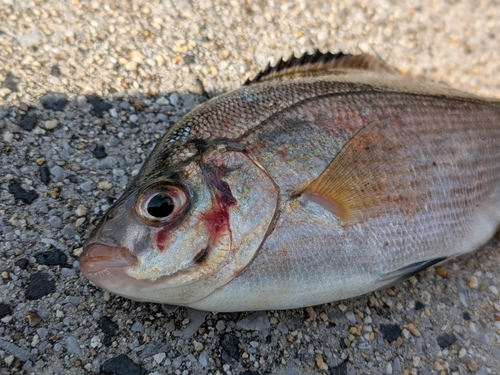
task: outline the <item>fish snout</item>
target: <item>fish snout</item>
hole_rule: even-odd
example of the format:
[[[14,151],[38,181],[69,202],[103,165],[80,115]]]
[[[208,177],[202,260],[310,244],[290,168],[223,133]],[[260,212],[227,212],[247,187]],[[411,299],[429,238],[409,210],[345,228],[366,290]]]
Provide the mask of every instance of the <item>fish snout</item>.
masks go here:
[[[91,279],[97,274],[112,270],[124,269],[138,264],[138,258],[127,249],[123,247],[119,247],[111,246],[100,243],[93,243],[86,245],[80,257],[80,269],[85,276]]]

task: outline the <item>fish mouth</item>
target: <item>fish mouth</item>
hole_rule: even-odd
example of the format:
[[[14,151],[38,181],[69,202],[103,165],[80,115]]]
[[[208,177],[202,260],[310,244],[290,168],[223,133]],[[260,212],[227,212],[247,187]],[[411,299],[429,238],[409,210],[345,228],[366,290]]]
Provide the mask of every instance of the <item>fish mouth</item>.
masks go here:
[[[80,257],[80,270],[89,280],[102,289],[107,290],[115,294],[138,301],[155,301],[148,298],[146,291],[149,283],[138,280],[127,274],[127,268],[135,267],[140,263],[138,258],[130,252],[127,248],[116,246],[112,246],[97,242],[86,245]]]
[[[134,266],[138,264],[138,258],[131,253],[128,249],[121,247],[114,247],[99,243],[94,243],[85,247],[83,252],[80,257],[80,268],[83,274],[92,280],[92,276],[106,271],[107,270],[119,269],[123,270],[128,267]]]
[[[99,287],[115,294],[121,296],[137,301],[146,302],[164,302],[157,299],[154,294],[159,290],[163,290],[170,289],[163,284],[172,278],[172,275],[163,276],[154,280],[142,279],[138,279],[128,274],[127,270],[137,267],[140,263],[139,258],[131,253],[127,248],[123,247],[107,245],[96,241],[85,246],[84,250],[80,256],[80,269],[83,275]]]

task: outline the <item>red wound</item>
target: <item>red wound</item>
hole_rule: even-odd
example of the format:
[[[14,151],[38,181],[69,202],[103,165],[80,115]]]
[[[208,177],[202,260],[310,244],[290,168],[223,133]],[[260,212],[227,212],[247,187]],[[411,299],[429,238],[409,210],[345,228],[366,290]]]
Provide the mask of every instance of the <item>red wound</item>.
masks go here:
[[[217,193],[216,195],[214,204],[212,210],[208,212],[203,216],[206,226],[208,230],[211,235],[211,240],[212,244],[218,243],[223,236],[230,232],[230,228],[229,207],[236,204],[236,200],[233,201],[228,199],[228,197],[221,193]]]
[[[161,230],[155,234],[155,241],[156,247],[158,250],[163,251],[165,250],[165,245],[169,239],[169,235],[166,230]]]

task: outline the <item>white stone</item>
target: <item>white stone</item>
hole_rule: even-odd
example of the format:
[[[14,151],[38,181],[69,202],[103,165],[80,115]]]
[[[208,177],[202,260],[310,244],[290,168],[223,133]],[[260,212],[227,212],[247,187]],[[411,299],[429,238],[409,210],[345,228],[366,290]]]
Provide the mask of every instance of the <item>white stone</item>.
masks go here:
[[[101,346],[101,341],[99,337],[100,336],[93,336],[91,339],[91,340],[90,344],[92,348],[96,348]]]
[[[75,214],[80,217],[85,216],[87,212],[87,208],[83,205],[79,205],[75,211]]]
[[[163,352],[159,353],[158,353],[153,356],[154,361],[159,364],[166,358],[166,354]]]
[[[159,97],[156,101],[155,103],[159,105],[169,105],[170,103],[168,99],[164,97]]]
[[[57,120],[49,120],[45,122],[45,129],[50,130],[51,130],[55,129],[58,125],[59,124]]]
[[[5,142],[10,143],[13,141],[14,137],[13,133],[12,133],[8,131],[7,130],[4,134],[3,139]]]

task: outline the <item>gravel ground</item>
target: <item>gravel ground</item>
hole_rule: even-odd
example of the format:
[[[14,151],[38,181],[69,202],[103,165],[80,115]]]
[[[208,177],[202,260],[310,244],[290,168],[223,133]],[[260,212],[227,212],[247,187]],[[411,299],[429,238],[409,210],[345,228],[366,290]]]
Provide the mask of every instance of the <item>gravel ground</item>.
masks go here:
[[[498,236],[477,252],[426,271],[393,288],[346,301],[297,310],[220,314],[124,300],[94,287],[79,272],[78,258],[82,244],[96,223],[134,175],[158,138],[185,113],[210,97],[234,88],[275,59],[314,50],[374,53],[404,71],[442,81],[469,92],[500,98],[500,7],[498,1],[409,1],[401,7],[390,1],[363,2],[353,1],[248,1],[244,2],[178,1],[26,1],[0,0],[0,322],[0,374],[207,374],[500,374],[500,240]]]

